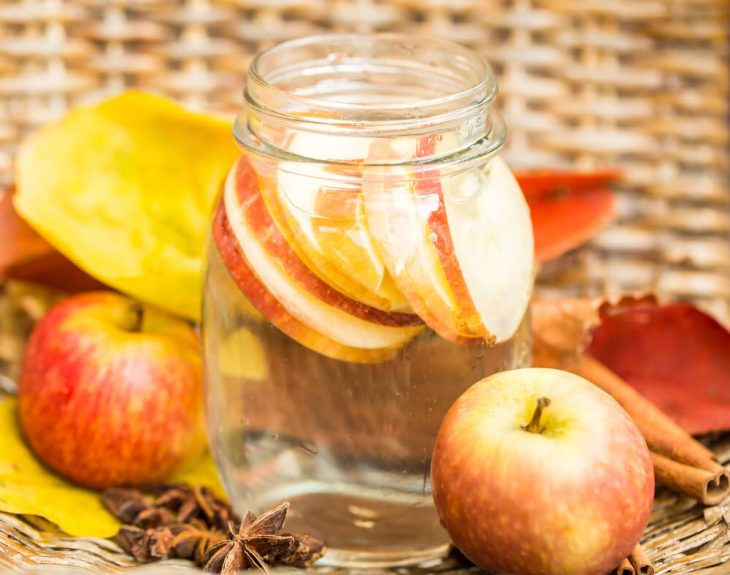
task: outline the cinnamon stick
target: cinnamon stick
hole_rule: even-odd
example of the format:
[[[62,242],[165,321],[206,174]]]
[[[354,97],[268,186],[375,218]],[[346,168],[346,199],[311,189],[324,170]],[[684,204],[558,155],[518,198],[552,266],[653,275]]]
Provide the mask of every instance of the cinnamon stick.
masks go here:
[[[684,464],[652,451],[651,455],[654,468],[656,482],[674,490],[689,495],[707,505],[716,505],[730,495],[730,478],[724,469],[718,472],[714,472]]]
[[[628,557],[626,557],[615,570],[615,575],[635,575],[635,571]]]
[[[575,372],[610,394],[626,411],[634,421],[645,439],[650,449],[654,452],[681,463],[711,472],[713,476],[724,472],[724,468],[716,461],[713,453],[695,439],[686,431],[615,373],[595,358],[585,355],[580,361]]]
[[[644,551],[641,545],[637,544],[632,551],[628,558],[629,561],[636,575],[654,575],[654,568]]]

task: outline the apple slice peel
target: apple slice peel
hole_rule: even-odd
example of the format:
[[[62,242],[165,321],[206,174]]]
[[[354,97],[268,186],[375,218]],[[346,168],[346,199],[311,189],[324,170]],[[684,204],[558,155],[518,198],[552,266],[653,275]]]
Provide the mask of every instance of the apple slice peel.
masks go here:
[[[459,331],[471,337],[482,337],[490,340],[490,334],[485,330],[467,287],[455,251],[446,211],[446,204],[442,188],[442,183],[438,170],[428,169],[416,177],[415,189],[419,197],[417,201],[421,203],[426,202],[430,209],[417,211],[422,218],[424,224],[430,232],[429,237],[434,246],[443,272],[443,276],[451,289],[453,299],[458,303],[455,309],[448,310]],[[438,138],[433,135],[419,139],[416,150],[416,158],[428,157],[436,153]]]
[[[411,313],[410,307],[389,276],[368,232],[359,189],[360,170],[356,163],[367,157],[371,138],[353,138],[338,142],[314,134],[298,133],[291,138],[287,145],[291,153],[307,156],[310,149],[317,149],[319,154],[334,158],[347,156],[349,164],[324,164],[300,162],[281,162],[278,167],[274,185],[262,187],[265,200],[272,214],[302,259],[307,260],[315,272],[325,281],[343,293],[368,305],[387,311]],[[334,179],[335,188],[328,188],[326,184]]]
[[[516,181],[500,157],[490,161],[487,181],[474,177],[474,170],[446,175],[429,168],[415,175],[400,166],[370,166],[366,170],[363,192],[370,229],[392,276],[415,310],[432,329],[448,340],[460,343],[478,342],[481,338],[491,344],[506,341],[514,334],[523,318],[530,298],[533,275],[534,250],[529,210]],[[372,147],[370,159],[421,157],[448,145],[447,140],[426,138],[416,142],[411,153],[404,145],[396,151],[381,141]]]
[[[413,172],[402,165],[376,165],[381,160],[413,156],[404,142],[400,142],[397,150],[387,142],[381,141],[372,145],[369,160],[372,164],[364,166],[362,190],[369,230],[391,276],[414,310],[431,328],[445,339],[458,343],[466,343],[470,341],[455,325],[452,319],[458,309],[457,304],[446,280],[433,243],[429,238],[431,232],[418,213],[424,205],[415,199]]]
[[[359,349],[339,343],[311,328],[294,317],[266,288],[259,280],[251,269],[238,244],[226,215],[222,201],[216,211],[213,223],[213,236],[222,259],[230,275],[245,297],[278,329],[302,345],[333,359],[356,363],[377,363],[391,359],[400,351],[400,346],[378,349]]]
[[[246,205],[241,205],[236,183],[257,185],[254,172],[242,178],[239,169],[248,165],[248,160],[242,158],[236,168],[229,174],[224,186],[223,201],[228,222],[243,256],[259,280],[279,303],[294,317],[317,332],[343,345],[355,348],[378,349],[402,346],[421,330],[421,326],[384,325],[372,322],[352,314],[356,302],[340,300],[344,308],[337,307],[315,296],[300,283],[299,278],[291,277],[280,261],[268,251],[267,247],[282,247],[271,244],[273,236],[257,234],[254,227],[263,223],[252,218],[265,216],[265,211],[252,211],[252,206],[257,206],[255,196],[248,197]],[[276,234],[276,226],[266,226],[259,228],[259,232],[264,229],[272,235]],[[288,265],[296,266],[296,260],[287,260]],[[374,314],[378,311],[371,308]]]
[[[303,260],[294,248],[290,239],[286,237],[277,221],[273,217],[264,200],[259,178],[248,160],[242,158],[233,169],[231,191],[227,186],[224,194],[227,214],[235,229],[238,220],[248,222],[247,226],[283,270],[300,285],[323,302],[346,311],[356,317],[378,324],[393,326],[422,325],[422,321],[414,314],[383,311],[353,299],[339,291],[314,273],[308,261]]]
[[[501,158],[495,157],[489,163],[488,182],[466,202],[459,199],[465,195],[452,188],[469,183],[464,174],[445,178],[444,203],[455,256],[467,290],[486,330],[498,342],[506,340],[515,333],[526,312],[532,292],[534,268],[534,246],[529,209],[514,176]]]

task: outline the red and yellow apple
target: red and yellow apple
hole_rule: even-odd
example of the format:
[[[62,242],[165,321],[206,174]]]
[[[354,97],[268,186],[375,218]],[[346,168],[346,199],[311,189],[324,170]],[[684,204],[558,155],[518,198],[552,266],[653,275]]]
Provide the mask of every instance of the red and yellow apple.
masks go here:
[[[473,563],[495,575],[602,575],[616,567],[636,545],[648,521],[654,496],[654,476],[650,456],[645,442],[635,425],[614,399],[581,377],[560,370],[529,368],[498,373],[473,385],[453,404],[444,419],[435,442],[431,467],[433,495],[440,520],[455,544]]]
[[[142,485],[162,480],[173,471],[201,453],[204,448],[202,370],[197,334],[188,323],[112,292],[90,292],[66,299],[54,307],[36,326],[29,340],[20,377],[19,398],[20,423],[26,439],[39,458],[57,472],[79,484],[99,488],[116,485]]]

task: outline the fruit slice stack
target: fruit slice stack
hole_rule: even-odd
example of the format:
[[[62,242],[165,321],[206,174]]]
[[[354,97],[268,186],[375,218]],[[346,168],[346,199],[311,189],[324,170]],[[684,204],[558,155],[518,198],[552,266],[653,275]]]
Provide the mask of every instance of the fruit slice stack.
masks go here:
[[[243,156],[229,173],[213,224],[213,234],[224,263],[245,297],[276,327],[306,347],[332,358],[359,363],[382,362],[394,357],[426,325],[447,340],[460,344],[503,342],[513,336],[528,306],[533,276],[533,238],[528,207],[511,172],[498,157],[485,168],[453,171],[448,175],[426,165],[422,159],[439,154],[444,142],[433,137],[403,142],[358,141],[356,151],[364,161],[343,167],[282,162],[273,176],[257,174],[250,161]],[[299,154],[318,144],[314,135],[294,137],[290,150]]]

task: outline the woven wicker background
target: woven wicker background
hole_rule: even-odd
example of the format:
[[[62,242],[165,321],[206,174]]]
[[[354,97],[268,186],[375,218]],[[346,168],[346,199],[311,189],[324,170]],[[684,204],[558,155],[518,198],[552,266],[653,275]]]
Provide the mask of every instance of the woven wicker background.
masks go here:
[[[620,189],[620,216],[617,224],[588,247],[543,271],[542,290],[597,291],[614,288],[655,288],[661,295],[698,300],[730,322],[730,215],[728,97],[728,59],[730,4],[727,0],[67,0],[0,0],[0,185],[12,179],[12,154],[23,134],[58,116],[71,105],[95,100],[131,85],[171,95],[194,107],[238,107],[246,65],[255,52],[278,41],[319,31],[414,31],[444,36],[482,49],[497,69],[502,92],[501,101],[512,134],[507,155],[514,166],[569,167],[621,166],[626,172],[626,184]]]

